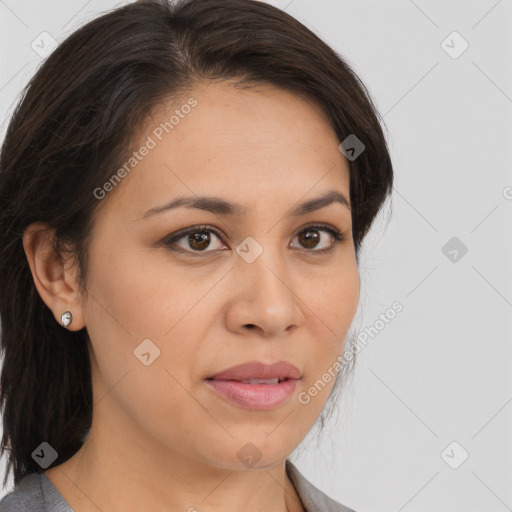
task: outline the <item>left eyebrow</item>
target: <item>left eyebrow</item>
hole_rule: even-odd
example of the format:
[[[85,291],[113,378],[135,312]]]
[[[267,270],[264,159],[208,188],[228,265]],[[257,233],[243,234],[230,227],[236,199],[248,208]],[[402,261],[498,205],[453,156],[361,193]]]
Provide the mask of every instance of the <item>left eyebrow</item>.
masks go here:
[[[164,205],[152,208],[143,214],[142,219],[179,207],[192,208],[208,211],[214,214],[225,215],[236,215],[240,216],[247,213],[247,208],[237,203],[230,203],[220,198],[204,196],[181,196]],[[286,217],[303,215],[328,206],[334,203],[340,203],[351,211],[351,206],[349,201],[344,194],[335,190],[331,190],[319,197],[301,203],[291,208],[285,215]]]

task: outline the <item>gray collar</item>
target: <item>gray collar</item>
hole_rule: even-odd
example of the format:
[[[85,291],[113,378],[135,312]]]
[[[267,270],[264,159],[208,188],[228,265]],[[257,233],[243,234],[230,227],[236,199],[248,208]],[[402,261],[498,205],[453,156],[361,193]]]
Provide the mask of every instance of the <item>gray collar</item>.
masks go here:
[[[304,508],[306,512],[354,512],[353,510],[348,508],[333,500],[326,495],[306,479],[291,462],[287,458],[286,463],[286,471],[296,490],[302,502]]]

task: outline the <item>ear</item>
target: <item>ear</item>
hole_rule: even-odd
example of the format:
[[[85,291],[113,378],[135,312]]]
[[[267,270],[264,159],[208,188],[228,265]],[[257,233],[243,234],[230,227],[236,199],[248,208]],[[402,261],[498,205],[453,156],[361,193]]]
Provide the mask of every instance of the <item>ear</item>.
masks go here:
[[[81,300],[78,284],[76,280],[76,268],[63,258],[54,248],[54,230],[49,228],[47,224],[40,222],[31,223],[24,231],[23,238],[23,246],[37,291],[44,302],[52,312],[57,322],[61,325],[61,315],[68,310],[72,312],[72,322],[66,329],[74,331],[82,329],[85,325]]]

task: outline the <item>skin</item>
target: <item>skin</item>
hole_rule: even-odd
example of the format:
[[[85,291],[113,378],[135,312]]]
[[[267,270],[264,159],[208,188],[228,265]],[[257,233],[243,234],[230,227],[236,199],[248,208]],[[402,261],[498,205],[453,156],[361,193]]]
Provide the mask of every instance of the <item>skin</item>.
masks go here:
[[[74,315],[70,330],[88,329],[94,396],[93,423],[88,439],[73,457],[45,472],[69,504],[77,511],[133,510],[223,512],[255,511],[278,512],[304,510],[285,470],[285,461],[315,423],[334,384],[334,378],[305,406],[296,397],[317,381],[343,351],[344,340],[358,306],[360,283],[352,238],[350,209],[338,202],[295,218],[284,216],[296,204],[335,190],[349,198],[349,166],[338,147],[339,141],[323,112],[309,101],[268,85],[249,90],[236,89],[228,82],[198,84],[183,101],[192,95],[199,103],[102,201],[96,212],[90,253],[87,295],[81,296],[76,281],[76,265],[52,252],[49,235],[42,232],[40,222],[28,227],[24,235],[24,247],[38,291],[60,324],[60,315],[68,309]],[[203,379],[234,365],[254,360],[292,362],[303,373],[291,399],[273,410],[255,411],[235,405],[208,389]],[[178,208],[143,219],[143,213],[182,195],[212,195],[247,207],[244,216],[215,214],[200,209]],[[182,237],[176,252],[161,242],[172,233],[197,224],[209,224],[221,231],[222,239],[210,232],[210,245],[197,257],[187,255],[198,250]],[[332,251],[321,254],[313,249],[329,247],[335,239],[326,231],[317,228],[318,246],[304,246],[304,225],[323,222],[343,232],[346,240],[334,244]],[[140,143],[177,107],[176,101],[155,109],[141,132]],[[162,351],[150,366],[145,366],[133,355],[134,349],[147,337]],[[263,253],[249,265],[234,249],[249,235],[263,247]],[[257,447],[262,457],[249,469],[236,454],[249,441]]]

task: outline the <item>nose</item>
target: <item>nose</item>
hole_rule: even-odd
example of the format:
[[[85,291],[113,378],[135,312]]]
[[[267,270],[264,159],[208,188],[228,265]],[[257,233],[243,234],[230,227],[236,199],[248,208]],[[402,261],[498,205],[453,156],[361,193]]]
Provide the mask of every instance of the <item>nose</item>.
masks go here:
[[[234,284],[234,293],[228,310],[226,319],[228,328],[237,333],[257,332],[262,338],[284,337],[290,334],[304,322],[304,316],[302,312],[297,280],[293,275],[293,269],[286,265],[284,254],[279,254],[279,249],[273,249],[265,248],[260,256],[250,263],[239,257],[235,263],[235,267],[231,273]]]

